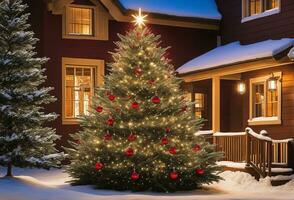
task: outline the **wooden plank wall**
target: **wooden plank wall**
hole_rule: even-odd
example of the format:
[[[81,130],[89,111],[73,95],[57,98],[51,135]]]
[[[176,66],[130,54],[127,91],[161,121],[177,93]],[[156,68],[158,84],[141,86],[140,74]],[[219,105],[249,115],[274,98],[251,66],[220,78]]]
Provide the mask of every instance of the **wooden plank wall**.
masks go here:
[[[219,7],[220,12],[222,13],[223,19],[221,23],[221,30],[222,40],[224,44],[234,41],[239,40],[243,43],[252,43],[268,39],[277,39],[289,37],[294,37],[294,0],[281,0],[281,13],[253,20],[241,24],[242,14],[242,0],[217,0]]]

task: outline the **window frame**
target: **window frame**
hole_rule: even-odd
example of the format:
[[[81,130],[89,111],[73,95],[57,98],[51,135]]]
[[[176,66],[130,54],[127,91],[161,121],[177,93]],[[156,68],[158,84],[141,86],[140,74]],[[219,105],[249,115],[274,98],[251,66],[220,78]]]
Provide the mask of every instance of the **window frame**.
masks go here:
[[[89,68],[90,67],[95,68],[95,72],[94,79],[95,77],[94,84],[94,88],[102,86],[104,82],[105,64],[104,60],[95,59],[91,59],[73,58],[63,57],[62,60],[62,124],[65,125],[70,125],[79,124],[80,120],[77,118],[67,118],[65,115],[65,108],[66,100],[65,95],[66,89],[65,90],[66,83],[65,85],[66,75],[66,69],[68,65],[79,66],[85,66],[85,68]]]
[[[68,36],[85,37],[93,37],[96,33],[95,22],[96,24],[96,10],[95,6],[84,6],[80,5],[70,4],[70,5],[66,7],[66,22],[65,27],[66,35]],[[70,16],[70,12],[69,12],[71,8],[84,9],[88,9],[92,10],[91,23],[91,34],[77,34],[71,33],[69,32]]]
[[[277,72],[273,73],[275,77],[279,77],[280,78],[277,82],[277,93],[278,97],[277,110],[277,116],[271,117],[266,117],[268,103],[267,98],[267,91],[268,93],[267,84],[267,80],[272,76],[270,75],[264,76],[250,79],[249,104],[249,114],[248,125],[277,125],[282,123],[281,116],[281,108],[282,88],[282,84],[280,80],[282,76],[282,72]],[[254,105],[253,107],[254,99],[254,88],[253,88],[255,84],[259,84],[257,83],[263,83],[264,85],[264,99],[263,108],[265,113],[263,114],[266,116],[258,117],[254,117]]]
[[[108,40],[108,36],[109,32],[108,27],[108,21],[110,17],[109,14],[102,5],[96,1],[90,0],[94,5],[90,5],[72,4],[69,3],[65,5],[62,14],[62,38],[65,39],[70,39],[89,40]],[[68,34],[68,28],[67,30],[69,20],[68,17],[69,9],[70,7],[79,8],[87,8],[92,9],[93,14],[92,25],[92,35],[86,35],[80,34],[82,35],[76,34]]]
[[[249,7],[250,9],[249,3],[250,5],[250,0],[242,0],[242,16],[241,23],[245,23],[245,22],[260,18],[269,16],[280,13],[281,11],[281,0],[278,0],[278,7],[267,10],[266,10],[263,8],[267,5],[266,4],[265,0],[260,0],[262,1],[261,5],[261,9],[262,11],[263,12],[248,16],[247,17],[248,11]]]

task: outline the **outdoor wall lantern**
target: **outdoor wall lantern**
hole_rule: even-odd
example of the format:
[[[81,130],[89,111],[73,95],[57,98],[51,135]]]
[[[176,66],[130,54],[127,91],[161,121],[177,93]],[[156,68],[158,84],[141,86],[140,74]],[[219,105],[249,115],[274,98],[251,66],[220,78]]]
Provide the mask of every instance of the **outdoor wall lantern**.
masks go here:
[[[246,84],[243,82],[239,82],[237,86],[237,90],[239,94],[243,95],[246,91]]]
[[[273,72],[272,74],[271,72],[271,76],[270,79],[269,77],[267,81],[268,89],[270,92],[273,92],[277,90],[277,83],[279,78],[274,76]]]

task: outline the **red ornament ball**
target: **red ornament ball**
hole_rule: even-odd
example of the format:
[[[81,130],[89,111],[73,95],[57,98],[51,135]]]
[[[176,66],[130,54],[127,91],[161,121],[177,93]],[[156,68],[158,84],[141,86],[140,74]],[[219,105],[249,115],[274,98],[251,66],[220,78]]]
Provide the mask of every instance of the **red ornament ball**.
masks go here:
[[[125,155],[128,157],[130,157],[134,155],[134,150],[132,148],[128,148],[127,150],[126,148]]]
[[[197,144],[193,147],[193,149],[196,153],[197,152],[201,150],[201,146]]]
[[[152,96],[152,100],[151,98],[152,103],[157,104],[159,104],[161,101],[159,97],[158,96],[154,96],[153,98]]]
[[[189,107],[185,106],[181,108],[181,110],[182,112],[186,112],[188,108]]]
[[[134,101],[131,105],[132,108],[135,109],[139,109],[140,105],[139,107],[139,103],[135,102]]]
[[[133,181],[134,181],[138,180],[140,176],[139,175],[138,173],[134,171],[133,173],[132,171],[131,178]]]
[[[134,74],[137,76],[141,76],[143,71],[142,70],[140,67],[136,67],[134,70]]]
[[[97,162],[95,165],[95,167],[96,171],[100,171],[104,166],[101,162]]]
[[[108,97],[110,101],[114,101],[116,97],[113,95],[111,93]]]
[[[103,107],[99,106],[97,106],[96,110],[99,114],[100,113],[103,111]]]
[[[167,145],[168,143],[168,138],[167,137],[163,137],[161,140],[161,144],[163,145]]]
[[[149,80],[149,84],[152,85],[155,83],[155,80]]]
[[[171,128],[166,128],[166,133],[170,133],[171,132]]]
[[[170,178],[173,180],[176,180],[178,177],[178,173],[176,171],[172,171],[170,174]]]
[[[112,134],[110,133],[106,133],[104,136],[104,140],[107,141],[113,140],[112,139]]]
[[[196,169],[196,172],[195,170],[196,174],[201,175],[202,175],[206,172],[202,169]]]
[[[107,123],[109,126],[113,126],[114,122],[113,118],[109,118],[107,121]]]
[[[136,140],[136,135],[132,134],[131,134],[128,136],[128,140],[131,141],[132,141]]]
[[[172,154],[176,154],[177,152],[177,151],[176,147],[172,147],[169,149],[169,153]]]

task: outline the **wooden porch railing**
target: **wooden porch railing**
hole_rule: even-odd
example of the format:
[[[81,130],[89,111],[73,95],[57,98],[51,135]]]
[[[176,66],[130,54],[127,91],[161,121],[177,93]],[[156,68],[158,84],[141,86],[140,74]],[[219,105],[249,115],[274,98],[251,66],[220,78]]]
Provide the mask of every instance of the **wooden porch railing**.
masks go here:
[[[246,162],[247,166],[252,168],[263,177],[267,176],[271,176],[272,166],[273,164],[282,165],[289,165],[289,145],[292,139],[282,140],[272,140],[271,138],[255,133],[251,128],[247,128],[245,132],[229,133],[215,133],[213,136],[213,140],[216,145],[216,150],[224,152],[224,161],[241,162]]]

